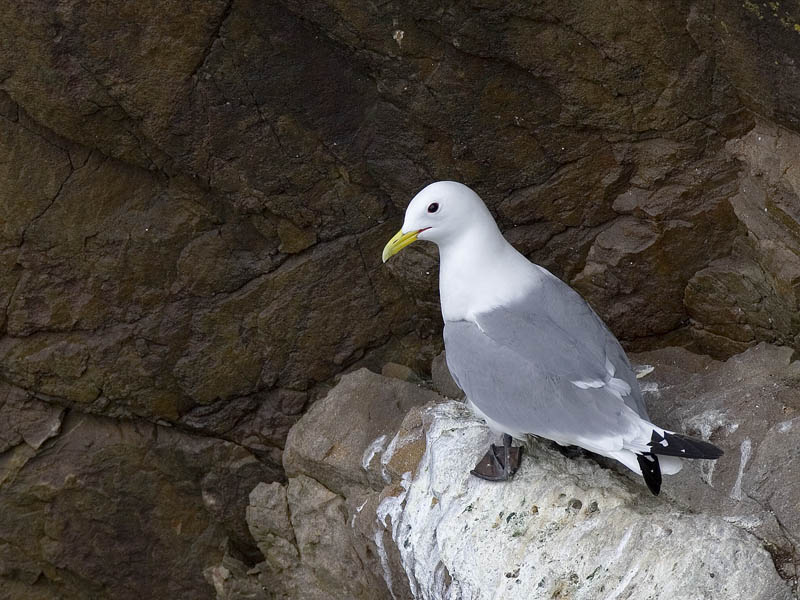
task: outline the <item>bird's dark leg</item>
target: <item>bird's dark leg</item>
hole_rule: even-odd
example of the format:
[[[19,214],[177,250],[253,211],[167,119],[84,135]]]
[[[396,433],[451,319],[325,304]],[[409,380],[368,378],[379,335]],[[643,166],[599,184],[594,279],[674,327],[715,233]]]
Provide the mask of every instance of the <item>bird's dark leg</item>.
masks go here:
[[[476,476],[491,481],[504,481],[510,479],[518,469],[521,463],[522,451],[522,447],[512,447],[512,437],[507,434],[503,434],[503,447],[492,444],[489,450],[470,473]]]
[[[578,458],[586,455],[587,451],[580,447],[572,445],[564,446],[556,442],[552,442],[552,447],[561,454],[566,457],[572,459]]]

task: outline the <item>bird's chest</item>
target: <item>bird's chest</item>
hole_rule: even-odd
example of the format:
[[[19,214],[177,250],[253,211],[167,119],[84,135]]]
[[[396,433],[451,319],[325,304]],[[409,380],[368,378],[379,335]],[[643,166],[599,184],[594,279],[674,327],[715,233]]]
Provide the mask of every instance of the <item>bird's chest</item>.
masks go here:
[[[479,325],[479,316],[500,307],[512,304],[531,291],[534,283],[517,278],[515,282],[500,270],[483,269],[470,272],[440,274],[440,302],[444,321],[465,321]]]

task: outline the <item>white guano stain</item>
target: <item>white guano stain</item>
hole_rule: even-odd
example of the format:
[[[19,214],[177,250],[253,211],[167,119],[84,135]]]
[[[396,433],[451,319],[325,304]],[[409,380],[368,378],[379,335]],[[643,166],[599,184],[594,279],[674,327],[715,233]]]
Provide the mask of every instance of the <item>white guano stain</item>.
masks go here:
[[[402,492],[396,496],[387,496],[378,506],[376,512],[377,520],[385,528],[389,526],[386,521],[387,517],[392,517],[392,537],[397,542],[397,531],[399,524],[404,502],[409,488],[411,484],[411,473],[407,472],[403,474],[401,481]]]
[[[396,599],[392,584],[393,580],[388,558],[383,539],[384,531],[379,529],[375,531],[374,540],[381,564],[383,573],[383,577],[389,591],[393,599]]]
[[[398,537],[398,531],[402,519],[404,504],[411,484],[412,472],[407,472],[402,475],[401,482],[402,491],[396,496],[388,496],[381,501],[376,510],[376,520],[380,527],[376,530],[375,537],[376,546],[380,557],[384,573],[384,579],[394,599],[395,597],[392,587],[392,579],[388,559],[383,542],[383,534],[385,529],[389,527],[386,519],[391,516],[391,537],[400,550],[401,546]],[[408,565],[403,560],[403,565],[408,577],[408,582],[414,597],[417,597],[416,584]]]
[[[382,452],[387,436],[384,434],[373,440],[367,448],[362,456],[362,469],[367,470],[374,456],[378,453]]]
[[[713,474],[716,464],[716,460],[704,460],[700,462],[699,467],[701,479],[705,481],[709,486],[713,488]]]
[[[639,571],[639,564],[637,564],[629,570],[616,588],[607,596],[605,600],[616,600],[629,584]]]
[[[381,457],[381,474],[385,483],[390,483],[391,479],[386,467],[396,451],[400,438],[400,434],[397,434],[391,441],[388,446],[384,451]]]
[[[642,393],[651,394],[658,398],[661,394],[658,382],[647,382],[640,385],[640,389]]]
[[[357,507],[351,518],[350,524],[351,528],[354,528],[354,525],[356,517],[363,509],[366,504],[367,504],[368,500],[369,499],[365,499],[360,506]]]
[[[733,500],[741,501],[742,497],[742,479],[746,465],[751,455],[752,447],[751,439],[747,438],[740,444],[740,453],[741,455],[739,468],[737,478],[731,491],[730,496]]]
[[[382,567],[384,579],[391,594],[393,599],[395,598],[392,583],[392,575],[385,547],[383,538],[385,530],[388,526],[386,519],[391,516],[391,536],[396,542],[396,537],[397,529],[399,525],[404,502],[410,485],[411,473],[404,473],[401,483],[403,490],[398,496],[387,496],[378,506],[376,512],[377,521],[382,527],[376,528],[374,539]]]
[[[627,529],[615,551],[615,553],[612,559],[612,562],[618,560],[621,556],[631,537],[634,528]]]
[[[726,412],[714,409],[710,409],[692,417],[686,421],[686,429],[699,431],[702,440],[709,441],[712,434],[718,429],[723,429],[726,433],[730,434],[738,430],[739,424],[733,421]]]

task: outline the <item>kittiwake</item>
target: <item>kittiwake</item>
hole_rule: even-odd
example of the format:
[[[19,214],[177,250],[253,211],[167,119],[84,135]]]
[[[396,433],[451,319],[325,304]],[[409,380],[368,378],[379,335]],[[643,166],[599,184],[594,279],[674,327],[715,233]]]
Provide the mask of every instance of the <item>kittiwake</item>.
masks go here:
[[[512,446],[512,438],[523,440],[530,435],[547,438],[565,446],[574,445],[617,460],[641,476],[653,494],[659,494],[663,474],[678,473],[684,458],[717,459],[723,452],[711,443],[663,429],[650,421],[634,371],[620,343],[589,305],[577,292],[539,265],[533,264],[507,242],[480,197],[465,185],[444,180],[427,186],[413,198],[406,210],[402,228],[383,249],[383,262],[416,240],[428,240],[438,245],[440,257],[439,285],[447,365],[456,383],[465,393],[469,407],[495,431],[503,434],[503,447],[493,445],[471,473],[488,480],[506,480],[518,469],[522,448]]]

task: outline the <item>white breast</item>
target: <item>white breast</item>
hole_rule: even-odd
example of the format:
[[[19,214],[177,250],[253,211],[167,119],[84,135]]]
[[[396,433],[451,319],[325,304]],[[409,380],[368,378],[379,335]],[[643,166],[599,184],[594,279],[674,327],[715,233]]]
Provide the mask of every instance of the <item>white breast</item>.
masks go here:
[[[500,306],[507,306],[520,301],[531,293],[542,280],[541,271],[507,243],[497,252],[482,255],[476,252],[449,253],[445,250],[441,254],[440,285],[440,298],[443,317],[447,321],[455,321],[464,320],[477,323],[475,315],[486,312]]]

